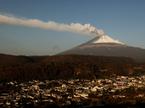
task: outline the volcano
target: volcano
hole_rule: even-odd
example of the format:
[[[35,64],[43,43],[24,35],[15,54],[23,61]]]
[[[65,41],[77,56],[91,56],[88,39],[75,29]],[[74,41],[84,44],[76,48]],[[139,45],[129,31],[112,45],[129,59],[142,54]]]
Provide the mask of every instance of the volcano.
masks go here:
[[[122,57],[126,57],[131,58],[138,62],[145,62],[145,49],[140,48],[126,45],[125,43],[119,41],[114,39],[107,35],[101,35],[103,36],[96,37],[93,39],[85,43],[71,49],[63,52],[59,54],[64,55],[84,55],[101,56],[105,56]]]

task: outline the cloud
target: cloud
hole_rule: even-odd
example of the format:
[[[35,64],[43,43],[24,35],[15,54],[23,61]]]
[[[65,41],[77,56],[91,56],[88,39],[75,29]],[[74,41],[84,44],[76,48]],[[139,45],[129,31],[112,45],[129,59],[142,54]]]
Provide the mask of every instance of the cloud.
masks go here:
[[[4,15],[0,15],[0,24],[3,24],[16,25],[30,27],[35,27],[43,29],[53,30],[58,31],[64,31],[78,33],[92,35],[96,36],[100,36],[104,34],[103,30],[99,29],[98,29],[90,24],[86,24],[74,23],[67,24],[61,23],[59,23],[52,21],[45,22],[37,19],[33,19],[19,18],[14,16]]]

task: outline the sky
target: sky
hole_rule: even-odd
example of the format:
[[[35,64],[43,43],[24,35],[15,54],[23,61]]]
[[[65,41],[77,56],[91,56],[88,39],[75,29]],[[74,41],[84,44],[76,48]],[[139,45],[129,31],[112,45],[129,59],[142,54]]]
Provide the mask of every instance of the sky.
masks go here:
[[[134,46],[138,47],[145,48],[145,0],[0,0],[0,15],[5,17],[10,20],[13,18],[16,20],[14,24],[9,24],[12,22],[6,23],[0,23],[0,53],[19,55],[52,55],[66,50],[74,47],[94,38],[96,36],[89,34],[82,33],[89,28],[87,27],[91,27],[91,31],[95,26],[99,30],[103,30],[106,34],[113,38],[125,43],[130,46]],[[22,23],[27,23],[31,21],[33,22],[24,26]],[[85,28],[80,32],[78,27]],[[17,24],[19,20],[22,20],[21,24]],[[78,30],[73,28],[77,26]],[[38,28],[38,23],[41,25]],[[86,24],[90,24],[89,26]],[[48,26],[51,25],[51,27]]]

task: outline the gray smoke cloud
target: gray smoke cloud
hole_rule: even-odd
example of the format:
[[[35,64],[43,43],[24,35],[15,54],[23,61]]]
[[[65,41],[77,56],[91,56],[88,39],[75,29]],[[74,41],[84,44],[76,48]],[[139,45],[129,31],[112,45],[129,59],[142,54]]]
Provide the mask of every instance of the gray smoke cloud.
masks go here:
[[[30,27],[36,27],[38,28],[51,30],[58,31],[64,31],[78,33],[82,34],[86,34],[96,36],[100,36],[104,34],[103,30],[99,29],[98,29],[90,24],[86,24],[74,23],[67,24],[61,23],[59,23],[52,21],[45,22],[37,19],[33,19],[19,18],[14,16],[4,15],[0,15],[0,24],[3,24],[16,25]]]

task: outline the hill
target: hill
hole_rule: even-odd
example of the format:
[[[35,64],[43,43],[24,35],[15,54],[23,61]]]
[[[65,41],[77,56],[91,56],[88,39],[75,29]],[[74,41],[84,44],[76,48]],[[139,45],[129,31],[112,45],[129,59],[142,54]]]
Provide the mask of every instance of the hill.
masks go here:
[[[145,66],[143,63],[139,64],[137,63],[132,59],[124,57],[113,57],[95,56],[75,55],[67,55],[47,56],[17,56],[5,55],[1,54],[0,57],[2,59],[0,62],[0,80],[3,81],[19,80],[21,81],[32,80],[36,79],[43,80],[50,79],[48,80],[59,79],[94,79],[99,78],[112,77],[116,75],[134,75],[134,73],[138,75],[139,73],[142,74],[145,72]]]

